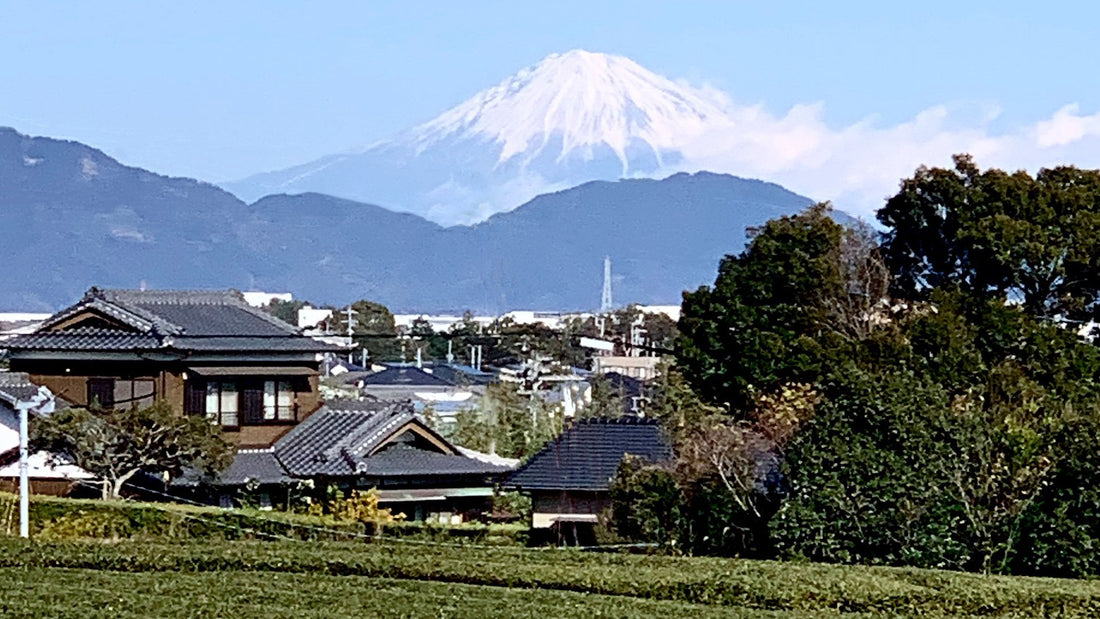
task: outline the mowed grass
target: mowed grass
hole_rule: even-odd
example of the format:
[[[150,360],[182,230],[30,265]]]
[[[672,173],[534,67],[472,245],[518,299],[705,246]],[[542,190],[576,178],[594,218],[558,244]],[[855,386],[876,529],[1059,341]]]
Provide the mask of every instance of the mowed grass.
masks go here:
[[[359,619],[366,617],[439,617],[479,619],[497,617],[622,617],[626,618],[683,617],[702,619],[725,617],[827,617],[834,613],[780,612],[740,609],[617,596],[367,577],[250,572],[186,573],[127,573],[57,568],[0,568],[0,616],[78,618],[103,617],[124,618],[230,617],[266,619],[317,617]]]
[[[0,541],[0,616],[133,616],[156,617],[211,616],[348,616],[541,617],[762,616],[791,617],[853,615],[1044,617],[1100,617],[1100,581],[989,576],[926,570],[545,550],[461,547],[392,543],[212,541],[90,541],[48,542]]]

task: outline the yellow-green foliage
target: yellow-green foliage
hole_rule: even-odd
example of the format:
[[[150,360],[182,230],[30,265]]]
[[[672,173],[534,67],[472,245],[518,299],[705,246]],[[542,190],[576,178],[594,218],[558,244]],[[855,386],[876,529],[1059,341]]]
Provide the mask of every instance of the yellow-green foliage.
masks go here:
[[[405,515],[401,513],[394,515],[391,509],[383,509],[378,507],[379,497],[377,490],[373,488],[365,491],[353,490],[347,496],[333,499],[327,503],[327,513],[336,520],[369,523],[376,525],[386,524],[405,519]],[[310,506],[309,514],[321,517],[326,512],[325,507],[320,503],[315,503]]]

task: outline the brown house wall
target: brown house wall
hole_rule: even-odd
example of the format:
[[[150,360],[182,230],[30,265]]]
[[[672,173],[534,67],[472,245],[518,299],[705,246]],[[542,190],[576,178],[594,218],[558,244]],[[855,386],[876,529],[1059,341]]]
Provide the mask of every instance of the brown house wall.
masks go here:
[[[34,384],[47,387],[54,394],[71,405],[78,406],[87,406],[87,376],[30,374],[29,378]]]
[[[45,386],[67,403],[74,406],[87,406],[88,378],[101,377],[105,378],[122,376],[123,372],[116,368],[109,372],[96,372],[94,367],[73,368],[77,373],[64,374],[30,373],[30,380],[35,384]],[[224,431],[227,440],[242,447],[266,447],[272,444],[292,428],[293,424],[244,425],[238,429]],[[144,374],[156,378],[157,399],[166,401],[177,415],[184,415],[185,383],[182,371],[163,370],[154,375]],[[323,403],[319,391],[319,377],[311,375],[306,383],[300,383],[308,389],[296,391],[295,398],[298,408],[298,422],[302,421],[321,407]]]

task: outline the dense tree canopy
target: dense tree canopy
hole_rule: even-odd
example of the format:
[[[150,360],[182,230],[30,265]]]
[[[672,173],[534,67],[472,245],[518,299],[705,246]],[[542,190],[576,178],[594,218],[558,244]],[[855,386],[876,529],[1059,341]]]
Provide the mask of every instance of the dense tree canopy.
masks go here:
[[[1009,173],[995,169],[980,171],[969,156],[956,156],[954,169],[919,168],[913,178],[902,181],[901,190],[878,212],[878,220],[889,229],[882,249],[894,276],[895,294],[904,299],[925,299],[933,290],[948,287],[1021,302],[1030,314],[1084,319],[1097,317],[1097,297],[1100,292],[1100,171],[1063,167],[1042,170],[1034,177],[1024,172]]]
[[[1080,321],[1096,318],[1100,274],[1100,173],[1068,167],[1041,170],[1037,175],[978,169],[969,157],[958,156],[953,170],[919,168],[877,214],[885,234],[834,224],[823,205],[763,225],[740,255],[723,258],[714,285],[685,294],[676,364],[656,401],[677,443],[677,462],[663,466],[626,466],[616,486],[615,521],[622,532],[693,552],[807,557],[815,560],[943,567],[993,572],[1086,576],[1100,574],[1100,495],[1091,481],[1100,470],[1100,348],[1079,334]]]
[[[752,241],[742,254],[723,258],[714,285],[684,294],[676,358],[698,392],[706,399],[735,408],[747,406],[755,390],[766,390],[787,381],[801,381],[815,377],[822,355],[821,340],[827,336],[829,307],[826,299],[844,295],[844,283],[838,259],[845,230],[830,218],[828,205],[818,205],[801,214],[770,221],[752,233]]]

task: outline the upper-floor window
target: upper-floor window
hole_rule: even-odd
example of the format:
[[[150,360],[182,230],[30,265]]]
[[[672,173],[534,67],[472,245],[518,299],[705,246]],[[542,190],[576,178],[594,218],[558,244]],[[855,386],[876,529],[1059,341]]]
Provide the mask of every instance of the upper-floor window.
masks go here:
[[[294,381],[286,379],[270,379],[237,378],[220,380],[188,380],[185,389],[184,411],[188,414],[205,415],[212,423],[231,428],[246,425],[295,422],[298,418]]]
[[[225,427],[237,427],[239,423],[239,400],[237,384],[232,381],[208,381],[206,385],[205,414],[212,423],[221,425]]]
[[[87,401],[89,406],[99,406],[103,408],[126,408],[135,407],[144,408],[153,404],[156,396],[155,380],[151,378],[136,378],[132,379],[112,378],[90,378],[87,383],[88,393]]]
[[[294,409],[294,394],[290,380],[269,380],[264,382],[264,410],[263,417],[264,421],[293,421],[296,417]]]

